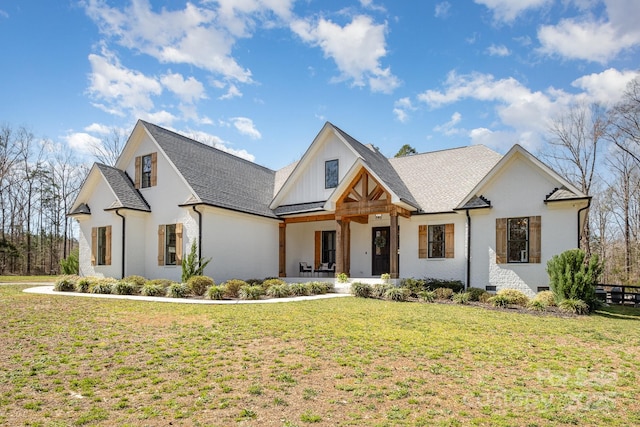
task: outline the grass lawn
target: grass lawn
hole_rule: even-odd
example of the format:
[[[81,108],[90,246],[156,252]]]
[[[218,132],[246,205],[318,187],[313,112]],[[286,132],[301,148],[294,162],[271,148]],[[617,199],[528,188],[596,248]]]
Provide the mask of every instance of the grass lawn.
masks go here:
[[[46,276],[0,276],[0,283],[6,284],[7,283],[12,284],[23,283],[27,282],[30,283],[47,282],[52,283],[60,276],[50,276],[44,275]]]
[[[639,425],[640,417],[640,309],[610,309],[588,317],[560,318],[503,312],[458,305],[389,302],[367,299],[346,298],[292,303],[228,306],[141,302],[27,294],[20,292],[25,286],[0,286],[0,425],[59,426],[77,425],[184,426],[346,426],[439,426]]]

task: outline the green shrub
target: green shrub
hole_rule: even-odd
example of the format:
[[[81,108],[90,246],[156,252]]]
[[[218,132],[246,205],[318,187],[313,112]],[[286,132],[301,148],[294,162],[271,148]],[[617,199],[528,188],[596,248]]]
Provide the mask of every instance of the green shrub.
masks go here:
[[[61,268],[61,272],[66,275],[79,275],[79,249],[77,248],[72,250],[66,259],[61,259],[59,262]]]
[[[482,303],[489,303],[489,301],[494,295],[489,292],[487,292],[485,291],[484,293],[480,295],[478,301]]]
[[[262,286],[264,291],[268,290],[270,286],[286,284],[287,282],[279,278],[271,278],[264,280],[261,284]]]
[[[165,288],[166,290],[165,284],[163,280],[150,280],[145,283],[140,291],[141,295],[146,296],[162,296],[166,294]]]
[[[589,314],[589,306],[586,302],[579,299],[573,298],[566,298],[559,302],[558,305],[559,309],[566,312],[575,314],[584,315]]]
[[[195,238],[191,245],[189,254],[183,258],[181,263],[182,273],[181,279],[183,283],[186,283],[191,277],[196,276],[202,276],[205,268],[211,260],[211,258],[207,259],[199,258],[197,252],[197,243]]]
[[[84,277],[86,278],[81,278],[76,282],[75,289],[76,292],[84,293],[88,293],[91,285],[91,279]]]
[[[273,298],[282,298],[290,296],[291,293],[289,285],[286,283],[282,284],[275,284],[270,286],[266,291],[266,295]]]
[[[410,295],[410,291],[408,289],[399,287],[393,287],[393,286],[386,290],[384,297],[385,299],[393,301],[402,302],[407,301]]]
[[[524,307],[529,303],[529,299],[527,295],[526,295],[521,291],[514,289],[502,289],[497,292],[497,295],[503,296],[509,300],[508,304],[518,305]]]
[[[411,296],[417,297],[421,291],[425,291],[430,289],[426,284],[425,280],[412,278],[404,278],[400,280],[399,286],[405,288],[409,289]]]
[[[224,297],[225,291],[224,287],[213,285],[209,287],[208,287],[205,293],[207,298],[211,299],[212,300],[222,300]]]
[[[508,307],[511,303],[511,299],[507,296],[498,294],[488,299],[489,303],[496,307]]]
[[[298,283],[294,283],[289,286],[291,294],[291,295],[298,296],[305,296],[310,295],[310,289],[306,284]]]
[[[187,285],[190,291],[193,295],[200,296],[204,295],[207,289],[215,284],[214,280],[207,276],[198,275],[200,276],[191,276],[187,282]]]
[[[113,286],[116,282],[114,279],[104,278],[100,278],[91,284],[89,292],[95,294],[111,294]]]
[[[131,295],[135,293],[136,289],[135,285],[129,282],[123,280],[117,282],[113,284],[111,289],[111,293],[118,295]]]
[[[537,293],[533,300],[534,301],[538,301],[542,302],[547,306],[556,306],[555,297],[552,291],[542,291],[538,293]]]
[[[189,294],[189,288],[186,284],[173,282],[167,288],[166,292],[166,296],[172,298],[186,298]]]
[[[142,287],[146,283],[147,279],[141,276],[137,275],[130,275],[126,277],[122,280],[133,284],[136,288],[138,292]]]
[[[598,303],[595,294],[595,288],[603,269],[603,267],[597,255],[593,254],[590,259],[586,259],[586,254],[583,250],[577,249],[573,249],[554,256],[547,264],[547,271],[549,275],[551,289],[555,297],[555,301],[559,303],[565,299],[581,300],[587,304],[591,310],[596,307]]]
[[[351,284],[351,292],[354,296],[364,298],[368,298],[371,296],[372,292],[372,286],[366,283],[359,282],[355,282]]]
[[[436,297],[435,296],[435,291],[430,291],[427,290],[423,291],[419,291],[418,296],[422,301],[431,303],[435,301]]]
[[[240,299],[247,300],[259,300],[264,293],[264,290],[262,286],[258,285],[245,285],[239,289],[239,293],[238,294]]]
[[[262,279],[253,278],[245,280],[246,283],[250,285],[262,285],[263,281],[266,280],[270,280],[268,279]]]
[[[54,290],[62,292],[71,292],[75,291],[75,287],[76,283],[79,279],[76,275],[63,275],[56,280],[54,284]]]
[[[527,306],[530,309],[534,311],[541,311],[539,312],[546,311],[546,310],[548,306],[545,301],[538,299],[532,299]]]
[[[327,292],[327,287],[324,283],[313,281],[315,282],[310,282],[306,285],[309,286],[309,287],[311,295],[317,295],[326,294]]]
[[[468,304],[468,303],[471,299],[471,294],[468,292],[459,292],[454,294],[452,298],[453,302],[457,303],[458,304]]]
[[[386,284],[390,283],[391,275],[388,273],[383,273],[382,275],[381,273],[380,279]]]
[[[486,290],[481,288],[471,287],[467,289],[467,291],[470,295],[470,301],[479,301],[482,294],[486,293]]]
[[[434,290],[436,299],[444,300],[448,300],[452,298],[454,291],[450,288],[445,287],[441,287]]]
[[[425,278],[425,285],[430,289],[445,288],[449,288],[455,293],[460,292],[464,289],[464,285],[462,281],[458,280],[448,279],[450,280],[431,278]]]
[[[313,286],[321,286],[324,288],[324,292],[321,293],[331,293],[335,292],[334,284],[331,282],[312,282],[316,284]]]
[[[245,281],[238,279],[232,279],[227,281],[222,284],[224,286],[226,294],[224,295],[230,298],[238,298],[239,294],[239,290],[244,286],[249,286]]]
[[[347,283],[349,279],[347,274],[345,273],[339,273],[337,276],[337,281],[340,283]]]
[[[385,295],[388,290],[394,288],[394,286],[390,284],[384,283],[377,283],[372,286],[371,297],[376,298],[385,298]],[[402,289],[406,289],[408,288],[404,288]]]

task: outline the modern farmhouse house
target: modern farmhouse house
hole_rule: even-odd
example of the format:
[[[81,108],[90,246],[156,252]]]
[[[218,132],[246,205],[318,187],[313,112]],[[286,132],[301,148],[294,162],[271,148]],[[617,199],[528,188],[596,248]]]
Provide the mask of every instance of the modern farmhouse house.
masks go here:
[[[98,163],[92,167],[71,210],[80,227],[80,274],[119,277],[135,274],[151,278],[181,279],[181,260],[196,239],[201,257],[213,259],[204,272],[219,282],[232,278],[330,276],[343,272],[354,278],[372,278],[388,272],[393,279],[402,277],[458,279],[471,286],[496,290],[507,287],[520,289],[530,294],[548,285],[545,263],[554,255],[579,245],[579,234],[591,199],[517,144],[504,157],[482,145],[477,145],[389,159],[371,145],[364,145],[331,123],[325,124],[300,160],[276,172],[144,121],[138,121],[114,168]]]

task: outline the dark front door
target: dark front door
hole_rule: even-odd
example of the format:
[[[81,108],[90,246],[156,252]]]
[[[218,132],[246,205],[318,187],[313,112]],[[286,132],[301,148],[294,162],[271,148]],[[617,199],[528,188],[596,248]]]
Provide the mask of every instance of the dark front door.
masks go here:
[[[385,273],[389,273],[390,265],[390,250],[389,252],[390,244],[390,227],[374,227],[372,230],[372,276],[379,276]]]

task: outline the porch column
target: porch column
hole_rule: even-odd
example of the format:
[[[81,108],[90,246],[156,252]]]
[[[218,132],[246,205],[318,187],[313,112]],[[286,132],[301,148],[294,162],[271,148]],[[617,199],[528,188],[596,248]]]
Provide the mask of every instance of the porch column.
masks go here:
[[[343,230],[343,223],[342,219],[336,219],[336,264],[335,273],[336,275],[344,272],[345,266],[343,255],[344,253]]]
[[[389,273],[392,279],[397,279],[398,277],[399,266],[398,265],[398,213],[393,209],[390,213],[390,255],[390,271]]]
[[[344,272],[351,278],[350,271],[350,222],[352,222],[348,219],[343,220],[343,221],[343,237],[342,237],[344,244],[343,250],[344,262]]]
[[[282,222],[279,225],[279,277],[286,277],[286,223]]]

